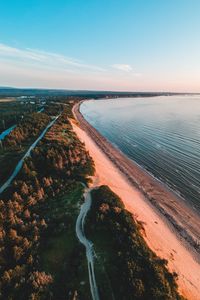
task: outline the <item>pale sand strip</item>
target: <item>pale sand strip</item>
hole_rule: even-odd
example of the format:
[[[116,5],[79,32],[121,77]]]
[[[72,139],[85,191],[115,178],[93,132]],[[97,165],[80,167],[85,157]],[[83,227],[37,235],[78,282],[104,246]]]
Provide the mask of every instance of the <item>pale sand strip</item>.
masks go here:
[[[0,98],[0,102],[6,103],[7,102],[12,102],[16,101],[16,98],[12,97],[7,97],[9,98]]]
[[[171,225],[162,216],[144,197],[141,192],[128,182],[127,178],[123,175],[113,163],[97,145],[88,134],[73,122],[73,128],[80,140],[84,142],[95,163],[96,175],[100,184],[106,184],[120,197],[129,211],[132,212],[137,219],[143,222],[145,230],[145,235],[144,237],[150,248],[159,256],[168,260],[169,271],[175,271],[178,275],[178,284],[181,293],[189,299],[194,300],[200,300],[200,266],[197,259],[192,253],[191,248],[184,243],[177,237],[177,233]]]

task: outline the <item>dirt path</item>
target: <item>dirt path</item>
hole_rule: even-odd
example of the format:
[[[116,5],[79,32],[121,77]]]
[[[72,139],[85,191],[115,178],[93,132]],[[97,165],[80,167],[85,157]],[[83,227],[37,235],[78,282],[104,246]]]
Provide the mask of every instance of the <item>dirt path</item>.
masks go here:
[[[76,226],[76,234],[79,240],[85,247],[88,266],[88,270],[90,287],[92,298],[94,300],[98,300],[100,299],[96,282],[94,266],[94,251],[92,242],[87,239],[84,231],[85,221],[87,214],[90,209],[91,205],[91,189],[85,188],[85,191],[84,196],[85,200],[81,207],[79,215],[77,219]]]

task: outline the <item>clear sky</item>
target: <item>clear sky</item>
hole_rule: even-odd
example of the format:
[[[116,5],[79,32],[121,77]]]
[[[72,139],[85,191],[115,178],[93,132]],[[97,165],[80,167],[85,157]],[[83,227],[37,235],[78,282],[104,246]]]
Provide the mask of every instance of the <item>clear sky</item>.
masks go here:
[[[0,8],[0,86],[32,87],[78,89],[103,90],[152,91],[183,91],[200,92],[200,0],[5,0],[1,0]]]

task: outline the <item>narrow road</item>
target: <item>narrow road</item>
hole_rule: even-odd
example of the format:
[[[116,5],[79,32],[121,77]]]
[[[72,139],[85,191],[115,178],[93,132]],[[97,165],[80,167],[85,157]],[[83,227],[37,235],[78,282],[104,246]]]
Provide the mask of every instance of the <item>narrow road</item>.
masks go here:
[[[41,109],[36,112],[40,113],[44,111],[44,107],[41,108]]]
[[[18,163],[15,168],[13,172],[9,178],[0,188],[0,194],[5,191],[6,188],[10,185],[13,180],[17,175],[21,169],[23,165],[24,161],[26,158],[26,157],[30,156],[31,151],[35,148],[38,143],[43,137],[46,133],[49,128],[53,125],[60,115],[59,115],[53,119],[47,126],[36,140],[30,147],[23,157],[22,158]]]
[[[76,222],[76,234],[80,242],[85,246],[86,250],[86,254],[88,266],[89,279],[90,287],[92,298],[94,300],[100,300],[96,281],[94,267],[94,251],[92,242],[87,239],[85,235],[84,229],[85,221],[87,214],[90,209],[92,200],[91,199],[91,189],[89,189],[85,188],[84,199],[85,197],[85,202],[82,204],[79,215]]]
[[[16,126],[17,125],[14,125],[4,131],[0,134],[0,141],[4,139]]]
[[[0,141],[4,139],[17,125],[16,124],[14,125],[9,128],[8,128],[0,134]],[[44,111],[44,107],[42,108],[41,109],[36,112],[39,113],[40,113]]]

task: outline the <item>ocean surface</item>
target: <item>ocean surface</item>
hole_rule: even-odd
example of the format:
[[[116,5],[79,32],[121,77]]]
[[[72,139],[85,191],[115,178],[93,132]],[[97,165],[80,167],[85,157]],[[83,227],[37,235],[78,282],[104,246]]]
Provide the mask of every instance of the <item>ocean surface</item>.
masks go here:
[[[130,158],[185,199],[200,213],[200,96],[161,96],[163,97],[141,98],[127,98],[87,101],[82,104],[80,110],[88,122],[92,125],[115,146]]]

